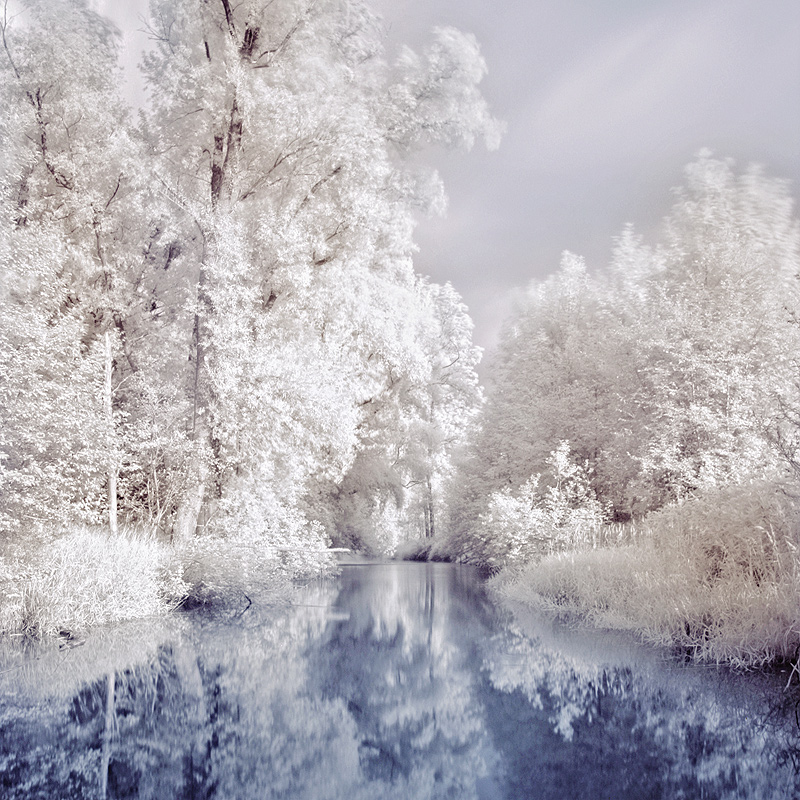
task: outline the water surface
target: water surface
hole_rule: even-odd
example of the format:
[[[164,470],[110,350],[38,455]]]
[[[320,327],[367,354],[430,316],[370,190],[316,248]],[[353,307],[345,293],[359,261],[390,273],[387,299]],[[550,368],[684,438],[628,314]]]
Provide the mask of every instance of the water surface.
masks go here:
[[[0,671],[0,796],[11,798],[290,798],[325,799],[532,798],[800,798],[800,744],[794,704],[774,681],[684,665],[618,637],[582,633],[547,625],[525,611],[514,615],[489,603],[473,571],[451,565],[393,564],[346,566],[338,579],[305,586],[285,608],[247,602],[214,617],[200,613],[97,632],[83,646],[59,651],[53,646],[22,652],[8,650]]]

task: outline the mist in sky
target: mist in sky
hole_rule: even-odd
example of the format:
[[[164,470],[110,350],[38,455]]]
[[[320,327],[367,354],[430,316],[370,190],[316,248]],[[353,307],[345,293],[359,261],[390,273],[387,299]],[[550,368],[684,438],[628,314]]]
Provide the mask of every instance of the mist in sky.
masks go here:
[[[488,153],[479,146],[470,154],[435,152],[429,158],[443,177],[450,201],[447,217],[420,221],[417,270],[439,282],[450,281],[463,296],[476,323],[475,341],[491,350],[516,289],[555,270],[564,248],[585,256],[591,269],[607,263],[613,239],[629,221],[647,237],[671,205],[670,188],[682,182],[682,169],[701,148],[709,148],[719,157],[733,157],[741,167],[752,161],[763,164],[769,174],[799,182],[800,163],[800,2],[788,0],[536,0],[380,0],[374,5],[384,19],[390,58],[404,43],[421,50],[434,26],[449,25],[476,34],[489,69],[483,87],[494,114],[506,122],[507,132],[498,152]],[[127,33],[129,66],[135,63],[147,39],[135,33],[146,3],[110,0],[97,5]]]

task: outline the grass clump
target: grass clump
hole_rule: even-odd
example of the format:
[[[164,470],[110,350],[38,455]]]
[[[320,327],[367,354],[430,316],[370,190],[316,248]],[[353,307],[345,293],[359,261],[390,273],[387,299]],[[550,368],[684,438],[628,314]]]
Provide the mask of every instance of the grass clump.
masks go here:
[[[505,594],[560,615],[579,617],[601,627],[634,630],[646,641],[671,647],[697,660],[746,668],[796,660],[800,651],[800,561],[798,557],[798,526],[800,503],[775,484],[752,484],[708,493],[649,515],[644,521],[638,543],[555,554],[501,574],[496,586]]]
[[[179,603],[187,588],[181,576],[182,569],[169,546],[144,533],[132,531],[112,536],[107,532],[83,528],[74,530],[44,546],[29,562],[18,562],[14,594],[18,602],[6,606],[4,630],[15,629],[25,635],[37,638],[62,633],[75,634],[112,621],[137,619],[163,613]]]
[[[256,595],[271,602],[288,595],[293,581],[333,570],[337,562],[318,526],[284,527],[266,533],[209,534],[175,546],[144,530],[129,530],[113,536],[106,530],[82,527],[57,535],[44,535],[24,546],[5,541],[0,552],[0,633],[37,638],[60,635],[70,637],[104,624],[156,616],[175,609],[249,604]]]

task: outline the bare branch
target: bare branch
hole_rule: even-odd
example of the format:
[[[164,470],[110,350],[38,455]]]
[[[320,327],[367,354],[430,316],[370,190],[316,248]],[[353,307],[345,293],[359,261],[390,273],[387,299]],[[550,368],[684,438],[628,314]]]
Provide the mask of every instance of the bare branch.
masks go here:
[[[2,35],[3,46],[11,66],[18,80],[21,79],[21,75],[13,59],[7,42],[6,33],[12,18],[9,17],[8,12],[8,0],[4,0],[3,7],[3,13],[2,22],[0,22],[0,32]]]
[[[148,19],[140,15],[139,19],[143,26],[139,31],[146,34],[151,41],[163,42],[169,46],[170,51],[174,53],[171,40],[171,35],[174,24],[174,20],[170,20],[169,23],[166,22],[162,13],[160,13],[158,20],[161,26],[161,32],[157,31],[150,23]]]
[[[257,56],[256,61],[259,61],[266,56],[268,61],[263,64],[254,64],[254,69],[266,68],[272,65],[275,59],[288,44],[305,22],[315,4],[315,0],[309,6],[304,15],[295,22],[278,45],[264,50]]]
[[[327,175],[320,179],[314,184],[298,207],[298,214],[303,208],[323,186],[341,172],[343,168],[342,165],[338,165]]]
[[[112,194],[109,199],[104,206],[104,210],[107,210],[113,201],[117,194],[119,190],[123,176],[121,173],[118,177],[116,185]]]
[[[233,19],[233,14],[231,9],[229,0],[221,0],[224,11],[229,32],[234,39],[236,35],[236,31]]]

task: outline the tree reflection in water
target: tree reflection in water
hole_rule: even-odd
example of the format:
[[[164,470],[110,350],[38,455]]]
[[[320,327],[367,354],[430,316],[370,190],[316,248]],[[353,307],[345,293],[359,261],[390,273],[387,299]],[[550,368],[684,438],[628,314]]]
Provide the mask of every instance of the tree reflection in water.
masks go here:
[[[348,798],[640,798],[785,798],[799,796],[796,758],[798,741],[793,709],[769,701],[782,695],[768,682],[661,662],[647,651],[613,645],[607,653],[587,645],[578,634],[537,626],[536,619],[493,609],[470,571],[446,565],[387,564],[344,568],[339,581],[306,586],[287,609],[254,606],[240,617],[187,616],[173,623],[117,629],[93,636],[85,647],[72,651],[41,650],[35,659],[8,652],[0,677],[0,796],[11,798]]]

